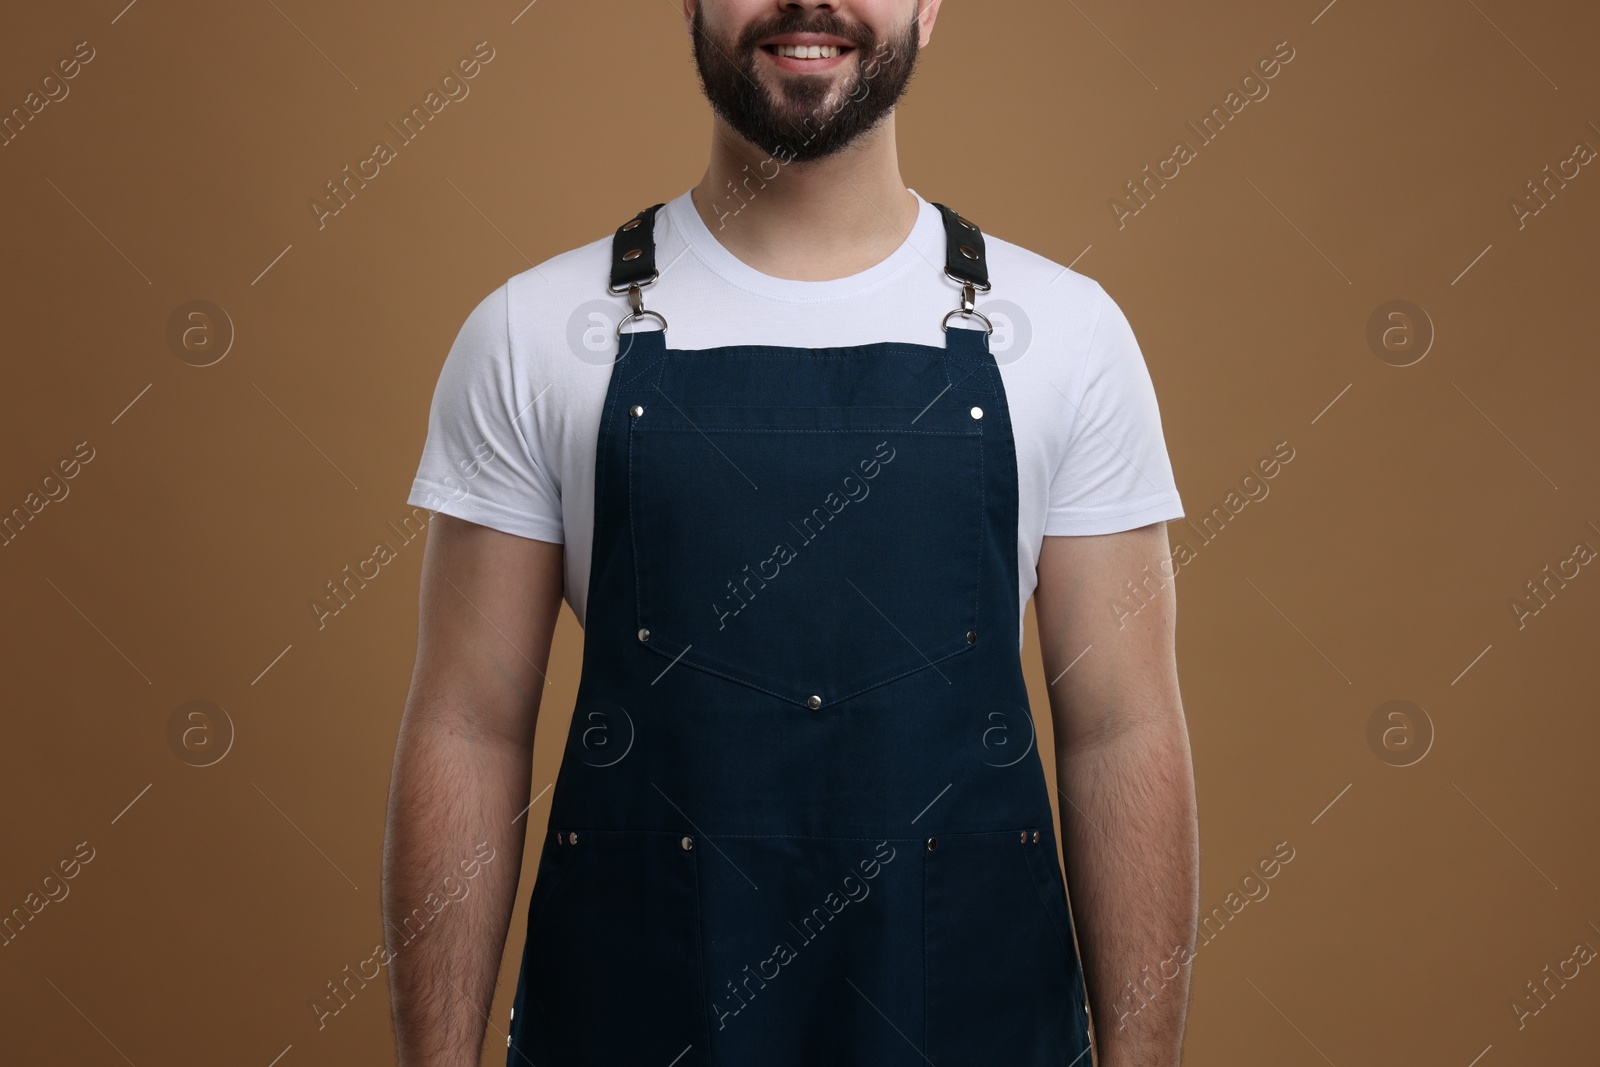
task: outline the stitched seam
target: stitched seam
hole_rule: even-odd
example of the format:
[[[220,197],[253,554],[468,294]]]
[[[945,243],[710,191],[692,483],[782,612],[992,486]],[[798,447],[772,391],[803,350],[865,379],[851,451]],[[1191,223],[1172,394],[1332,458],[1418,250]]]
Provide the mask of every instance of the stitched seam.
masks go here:
[[[739,678],[707,665],[691,660],[681,653],[670,653],[664,649],[646,642],[646,649],[664,657],[684,664],[690,667],[757,690],[782,701],[804,707],[804,701],[791,697],[787,697],[753,682]]]
[[[539,930],[556,892],[564,881],[570,867],[570,863],[557,861],[556,857],[560,855],[559,848],[551,853],[552,862],[551,866],[554,877],[549,884],[537,911],[531,913],[529,930],[527,936],[529,940],[533,939]]]
[[[630,376],[624,378],[621,384],[625,386],[629,385],[651,369],[660,359],[660,355],[654,357],[654,360],[648,358],[642,361],[642,364],[637,371]]]
[[[981,421],[977,421],[973,429],[958,431],[893,431],[916,434],[975,438],[978,444],[979,502],[973,510],[978,524],[977,539],[978,557],[973,578],[973,604],[971,629],[978,630],[980,618],[979,606],[982,587],[980,577],[988,503],[984,487],[984,435]],[[640,559],[635,518],[638,512],[637,485],[634,463],[636,436],[645,433],[630,417],[628,482],[629,492],[629,524],[634,570],[636,628],[643,628]],[[762,693],[789,704],[811,710],[803,699],[782,694],[758,682],[733,674],[684,654],[684,650],[671,652],[657,644],[644,642],[646,649],[670,660]],[[977,645],[963,642],[950,651],[882,679],[878,679],[827,702],[830,707],[929,668],[955,656],[975,651]],[[767,429],[727,430],[713,428],[715,432],[772,433],[876,433],[882,430],[771,430]],[[648,431],[654,433],[701,433],[693,428],[658,428]]]
[[[629,496],[628,518],[630,537],[630,554],[633,562],[635,599],[635,621],[636,631],[643,628],[638,543],[636,524],[636,516],[638,511],[636,485],[636,478],[634,467],[636,420],[630,416],[629,422],[627,483]],[[591,559],[591,567],[595,564]]]
[[[940,832],[930,835],[902,837],[879,834],[862,836],[848,835],[786,834],[743,834],[694,832],[694,836],[715,840],[757,840],[776,839],[791,840],[894,842],[921,844],[931,835],[941,840],[975,839],[992,837],[1022,847],[1016,840],[1016,834],[1025,829],[1030,831],[1036,828],[1035,824],[1015,824],[1001,829],[957,832]],[[685,832],[681,829],[638,828],[630,827],[588,827],[578,824],[568,824],[578,831],[581,841],[584,833],[592,837],[604,835],[645,835],[654,834],[680,838]],[[558,847],[578,849],[581,844]]]
[[[836,704],[860,695],[871,690],[929,668],[938,663],[959,655],[975,650],[976,645],[963,643],[961,646],[950,652],[933,659],[926,660],[922,665],[882,680],[835,699],[831,704]]]
[[[1109,297],[1101,286],[1096,319],[1085,350],[1080,372],[1082,380],[1082,388],[1077,390],[1078,394],[1076,401],[1069,400],[1071,411],[1067,418],[1064,436],[1060,439],[1065,442],[1062,457],[1063,463],[1071,450],[1071,444],[1076,431],[1080,412],[1087,395],[1088,386],[1092,377],[1094,346],[1104,316],[1105,304]]]
[[[686,656],[681,653],[674,653],[646,642],[645,647],[652,652],[690,667],[764,693],[782,701],[812,710],[802,699],[782,695],[760,684],[729,673]],[[965,643],[963,638],[963,643],[951,651],[930,659],[925,659],[923,663],[891,676],[872,682],[861,688],[835,698],[826,704],[830,707],[892,682],[927,669],[936,664],[965,653],[975,651],[977,645]]]
[[[1068,954],[1066,932],[1061,922],[1048,906],[1047,893],[1053,893],[1054,881],[1047,878],[1042,881],[1038,870],[1028,855],[1023,855],[1022,861],[1027,870],[1028,881],[1035,886],[1038,902],[1051,928],[1055,930],[1057,939],[1061,947],[1064,962]],[[1019,846],[1025,848],[1030,846]]]
[[[985,473],[986,465],[986,439],[981,439],[978,459],[979,471],[979,505],[976,510],[979,517],[977,536],[977,558],[974,564],[974,599],[973,604],[974,632],[986,633],[980,610],[981,577],[983,564],[984,547],[988,528],[992,525],[988,520],[989,502],[986,487]],[[982,420],[979,424],[980,439],[982,436]]]
[[[763,427],[675,427],[653,427],[643,433],[663,433],[702,434],[706,433],[795,434],[878,434],[888,432],[903,434],[967,437],[981,437],[981,430],[913,430],[879,426],[855,429],[790,429]]]
[[[710,1020],[711,1006],[706,985],[706,968],[704,936],[702,922],[703,901],[701,891],[701,882],[698,876],[699,855],[695,854],[691,859],[695,890],[695,938],[699,971],[698,989],[703,1008],[702,1023],[706,1050],[705,1061],[707,1067],[711,1067],[714,1059],[711,1039]]]
[[[866,353],[877,351],[884,355],[910,355],[926,357],[930,350],[948,355],[948,350],[938,346],[900,341],[877,341],[854,345],[811,348],[795,346],[756,344],[733,344],[697,349],[673,349],[674,356],[682,357],[719,358],[734,350],[760,354],[763,359],[859,359]]]

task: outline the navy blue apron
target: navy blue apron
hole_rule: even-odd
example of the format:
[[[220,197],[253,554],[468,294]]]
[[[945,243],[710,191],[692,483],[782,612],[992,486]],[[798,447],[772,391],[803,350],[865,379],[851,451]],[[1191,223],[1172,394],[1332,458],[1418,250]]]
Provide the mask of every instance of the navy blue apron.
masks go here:
[[[819,349],[763,345],[669,350],[664,315],[644,308],[640,289],[657,279],[653,232],[658,203],[616,231],[610,291],[630,297],[598,431],[593,546],[581,680],[533,887],[508,1043],[507,1067],[926,1067],[1092,1067],[1095,1058],[1080,961],[1017,644],[1017,467],[1007,402],[985,328],[950,327],[951,317],[978,318],[972,294],[989,288],[980,230],[944,205],[949,277],[961,287],[960,306],[945,317],[945,347],[889,342]],[[628,321],[648,318],[661,327],[622,331]]]

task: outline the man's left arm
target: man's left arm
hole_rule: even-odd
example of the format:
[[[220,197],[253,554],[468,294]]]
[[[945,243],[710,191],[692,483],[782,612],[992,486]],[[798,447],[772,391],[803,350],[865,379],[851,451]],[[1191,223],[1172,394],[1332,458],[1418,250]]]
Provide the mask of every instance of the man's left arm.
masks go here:
[[[1163,521],[1137,529],[1105,535],[1044,537],[1034,604],[1054,728],[1064,859],[1093,1017],[1099,1067],[1177,1067],[1180,1060],[1199,905],[1197,808],[1189,741],[1180,698],[1175,653],[1175,575]]]

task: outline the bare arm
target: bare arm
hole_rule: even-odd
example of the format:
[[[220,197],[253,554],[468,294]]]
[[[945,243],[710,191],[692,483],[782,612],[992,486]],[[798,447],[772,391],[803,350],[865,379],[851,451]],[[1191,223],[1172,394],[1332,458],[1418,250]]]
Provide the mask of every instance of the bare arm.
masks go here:
[[[388,808],[381,893],[399,1067],[477,1067],[516,892],[527,822],[517,817],[528,804],[534,731],[563,585],[563,546],[514,536],[440,513],[432,518],[422,565],[418,654],[397,745]]]
[[[1104,536],[1044,537],[1035,603],[1055,735],[1064,857],[1091,1004],[1100,1067],[1177,1067],[1180,1060],[1198,910],[1198,825],[1189,741],[1179,693],[1175,653],[1175,580],[1164,523]]]

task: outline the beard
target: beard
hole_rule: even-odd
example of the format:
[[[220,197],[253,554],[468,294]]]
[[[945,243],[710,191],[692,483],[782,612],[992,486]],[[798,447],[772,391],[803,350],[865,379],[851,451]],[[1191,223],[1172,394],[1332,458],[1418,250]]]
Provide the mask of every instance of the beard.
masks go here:
[[[805,12],[793,9],[747,26],[736,41],[713,40],[704,28],[702,4],[696,6],[693,18],[694,55],[703,90],[714,111],[744,139],[783,162],[809,162],[835,154],[878,125],[903,96],[915,66],[919,45],[919,19],[915,16],[896,39],[880,39],[869,27],[847,22],[828,10]],[[855,51],[845,60],[853,66],[849,77],[796,74],[772,68],[761,74],[758,41],[777,35],[800,32],[826,33],[850,42]],[[777,85],[764,84],[764,77]]]

